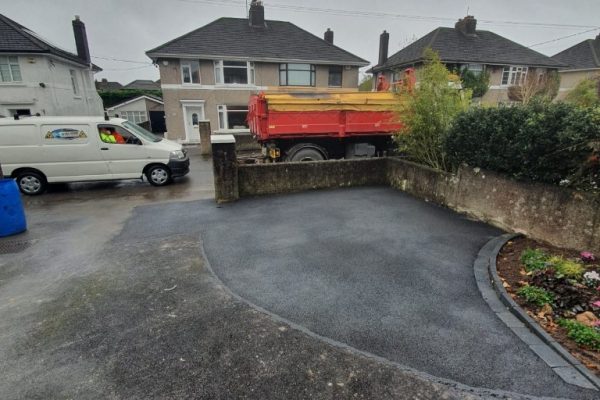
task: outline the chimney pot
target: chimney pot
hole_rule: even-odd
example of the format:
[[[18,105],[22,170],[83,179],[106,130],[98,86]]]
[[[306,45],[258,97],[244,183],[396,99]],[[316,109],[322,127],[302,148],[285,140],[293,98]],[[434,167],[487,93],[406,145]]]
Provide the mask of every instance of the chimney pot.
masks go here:
[[[85,25],[79,18],[79,16],[75,16],[75,18],[72,22],[73,29],[75,41],[77,52],[78,57],[86,63],[89,64],[91,63],[91,59],[89,49],[86,32]]]
[[[262,1],[258,0],[252,0],[249,11],[249,23],[251,27],[261,28],[265,28],[265,18],[264,7]]]
[[[329,27],[326,32],[324,34],[324,40],[329,43],[332,44],[334,43],[334,33]]]
[[[389,38],[389,34],[385,29],[380,36],[379,54],[378,65],[384,65],[388,58]]]

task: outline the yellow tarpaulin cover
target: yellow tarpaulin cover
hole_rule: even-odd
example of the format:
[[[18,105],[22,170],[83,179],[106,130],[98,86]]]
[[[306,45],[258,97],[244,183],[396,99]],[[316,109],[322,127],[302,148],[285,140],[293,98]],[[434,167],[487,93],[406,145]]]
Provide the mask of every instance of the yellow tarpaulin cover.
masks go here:
[[[363,111],[393,111],[398,103],[398,99],[394,93],[388,92],[337,92],[295,93],[283,93],[265,92],[264,95],[267,101],[269,110],[276,111],[331,111],[340,110]]]

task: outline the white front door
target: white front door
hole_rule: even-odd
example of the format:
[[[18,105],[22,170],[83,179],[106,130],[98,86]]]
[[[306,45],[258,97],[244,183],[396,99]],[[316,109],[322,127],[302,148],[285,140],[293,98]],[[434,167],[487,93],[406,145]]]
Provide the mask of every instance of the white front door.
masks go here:
[[[186,138],[186,142],[191,143],[200,143],[199,121],[203,120],[203,106],[186,106],[184,115],[185,119]]]

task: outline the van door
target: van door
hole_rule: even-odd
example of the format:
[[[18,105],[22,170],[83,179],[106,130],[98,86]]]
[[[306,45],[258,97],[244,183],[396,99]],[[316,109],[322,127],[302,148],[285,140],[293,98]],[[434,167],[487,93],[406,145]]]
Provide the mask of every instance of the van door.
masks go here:
[[[138,178],[142,177],[142,172],[148,161],[148,154],[141,140],[129,131],[119,125],[111,124],[98,124],[97,130],[100,140],[100,150],[103,157],[108,163],[108,167],[113,177],[117,179]]]
[[[70,124],[41,124],[40,129],[42,147],[41,158],[34,167],[40,170],[46,175],[48,182],[62,182],[110,179],[108,164],[103,158],[99,149],[95,126],[87,124]]]

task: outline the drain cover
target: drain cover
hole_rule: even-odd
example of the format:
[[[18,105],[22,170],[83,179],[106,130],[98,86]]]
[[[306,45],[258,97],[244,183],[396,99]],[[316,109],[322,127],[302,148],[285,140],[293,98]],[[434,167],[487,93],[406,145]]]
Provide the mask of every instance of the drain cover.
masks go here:
[[[18,253],[23,251],[32,245],[36,241],[32,240],[0,240],[0,254],[7,254]]]

